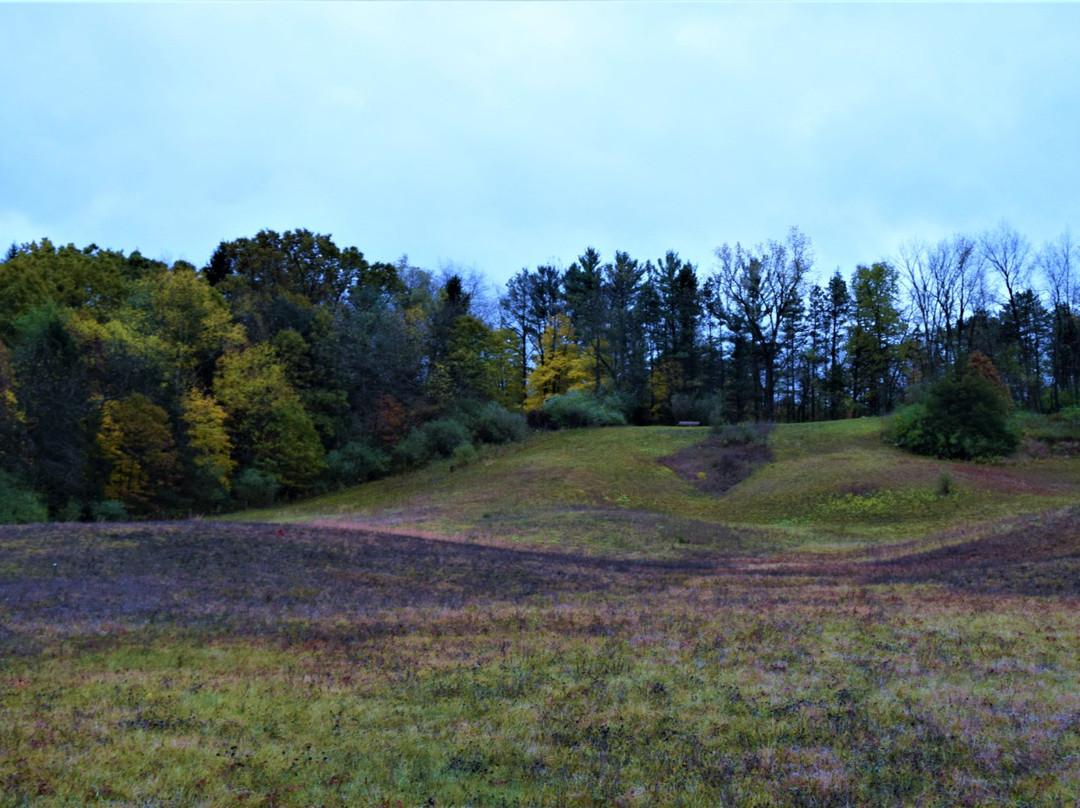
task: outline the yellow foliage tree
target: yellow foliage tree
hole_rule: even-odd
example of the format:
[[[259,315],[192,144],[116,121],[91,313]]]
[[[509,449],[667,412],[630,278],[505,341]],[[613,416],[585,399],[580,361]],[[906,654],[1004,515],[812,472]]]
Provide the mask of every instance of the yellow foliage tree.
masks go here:
[[[539,409],[548,398],[574,391],[586,391],[589,385],[590,378],[588,358],[582,355],[580,345],[574,340],[569,318],[561,314],[557,314],[549,319],[541,336],[541,352],[543,359],[528,376],[528,395],[525,402],[525,410]]]
[[[225,425],[227,415],[224,409],[211,397],[193,388],[183,399],[182,419],[184,423],[188,446],[190,447],[200,487],[207,489],[203,494],[211,499],[215,493],[229,491],[229,478],[237,465],[231,456],[233,447]]]
[[[161,508],[161,496],[174,485],[180,474],[179,456],[175,447],[169,417],[165,410],[141,394],[136,393],[121,399],[108,401],[103,405],[102,422],[98,437],[99,446],[110,464],[110,471],[105,489],[105,497],[118,500],[138,511],[152,512]]]

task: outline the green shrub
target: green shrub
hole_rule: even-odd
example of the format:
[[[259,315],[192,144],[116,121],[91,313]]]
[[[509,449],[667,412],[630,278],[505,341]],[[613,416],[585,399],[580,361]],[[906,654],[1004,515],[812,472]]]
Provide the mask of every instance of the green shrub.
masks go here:
[[[420,428],[426,437],[432,454],[444,457],[450,457],[458,447],[471,442],[470,432],[463,423],[451,418],[442,418],[426,423]]]
[[[620,412],[604,404],[593,396],[577,392],[554,396],[545,401],[542,407],[553,427],[561,429],[571,428],[626,425],[626,417]]]
[[[341,448],[328,453],[326,461],[326,475],[331,485],[340,488],[354,485],[379,476],[387,471],[389,464],[388,455],[364,442],[354,440]]]
[[[473,436],[474,442],[500,444],[520,441],[526,437],[528,429],[525,417],[519,413],[510,412],[496,402],[489,402],[468,414],[468,426]]]
[[[718,440],[721,446],[746,445],[765,445],[769,436],[775,425],[771,422],[743,422],[739,424],[728,424],[720,423],[712,425],[710,431]]]
[[[723,399],[720,395],[698,396],[684,393],[671,396],[671,413],[673,421],[695,421],[709,425],[723,423]]]
[[[95,503],[91,508],[91,515],[95,522],[116,522],[128,520],[128,513],[123,503],[116,500],[106,500]]]
[[[462,467],[475,462],[478,457],[478,453],[475,447],[470,443],[465,443],[458,446],[451,455],[452,467]]]
[[[952,459],[987,459],[1010,455],[1016,448],[1021,438],[1011,419],[1011,404],[1002,390],[976,370],[970,369],[959,378],[945,378],[931,386],[925,404],[915,404],[903,409],[894,416],[888,430],[889,437],[897,446],[917,453]]]
[[[0,524],[18,524],[38,522],[44,522],[48,520],[48,510],[41,496],[29,488],[24,486],[14,477],[0,469]]]
[[[471,444],[470,431],[459,421],[449,418],[441,418],[424,424],[410,431],[395,447],[392,460],[397,468],[413,468],[423,466],[437,457],[451,457],[456,449],[463,444]]]
[[[247,468],[233,480],[233,493],[236,500],[247,505],[260,506],[267,506],[272,504],[281,487],[280,482],[273,474],[254,468]]]
[[[393,449],[392,462],[396,468],[410,468],[422,466],[430,461],[433,456],[426,434],[420,428],[413,428],[397,444]]]

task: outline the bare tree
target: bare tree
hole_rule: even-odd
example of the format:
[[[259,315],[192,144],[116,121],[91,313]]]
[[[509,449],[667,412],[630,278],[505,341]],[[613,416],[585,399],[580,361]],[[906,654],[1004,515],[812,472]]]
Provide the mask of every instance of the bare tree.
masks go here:
[[[900,252],[904,278],[913,314],[917,319],[926,354],[923,364],[924,375],[935,376],[950,366],[963,361],[963,336],[967,319],[979,299],[985,278],[984,263],[975,242],[967,236],[959,234],[933,245],[914,239],[901,245]]]
[[[1045,243],[1042,250],[1036,256],[1035,263],[1041,272],[1046,283],[1051,302],[1056,310],[1062,304],[1074,307],[1080,302],[1080,279],[1076,278],[1077,266],[1080,261],[1080,249],[1073,243],[1070,232],[1066,230],[1054,241]]]
[[[1032,268],[1030,242],[1003,219],[996,228],[986,231],[980,238],[980,251],[989,269],[1004,286],[1006,308],[1018,348],[1021,372],[1024,378],[1024,398],[1029,405],[1037,403],[1039,382],[1038,375],[1038,355],[1033,355],[1032,341],[1028,338],[1022,301],[1029,286]]]
[[[1054,242],[1047,242],[1034,261],[1044,277],[1052,306],[1052,333],[1050,343],[1050,356],[1052,384],[1052,403],[1056,409],[1061,403],[1061,391],[1065,389],[1071,392],[1074,402],[1080,392],[1080,321],[1076,313],[1080,291],[1080,283],[1076,277],[1077,265],[1080,261],[1080,250],[1072,241],[1070,232],[1066,230]]]
[[[766,419],[773,419],[775,411],[775,370],[784,320],[801,303],[804,280],[813,263],[811,240],[793,226],[784,242],[771,241],[750,252],[737,243],[733,249],[726,243],[716,250],[718,264],[713,279],[733,328],[738,320],[749,330],[752,341],[760,353],[764,374],[764,388],[762,392],[763,414]]]

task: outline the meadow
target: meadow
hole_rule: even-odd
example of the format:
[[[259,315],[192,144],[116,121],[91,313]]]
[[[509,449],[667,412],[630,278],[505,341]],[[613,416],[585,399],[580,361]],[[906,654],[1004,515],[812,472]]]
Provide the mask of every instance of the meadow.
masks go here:
[[[726,492],[707,490],[721,461],[680,477],[671,462],[707,436],[706,429],[620,428],[536,435],[523,444],[490,450],[465,467],[442,464],[300,504],[223,521],[9,527],[0,532],[0,805],[72,806],[1072,806],[1080,798],[1080,462],[1031,449],[998,464],[945,463],[903,454],[882,442],[880,421],[868,420],[777,427],[768,438],[772,459]]]

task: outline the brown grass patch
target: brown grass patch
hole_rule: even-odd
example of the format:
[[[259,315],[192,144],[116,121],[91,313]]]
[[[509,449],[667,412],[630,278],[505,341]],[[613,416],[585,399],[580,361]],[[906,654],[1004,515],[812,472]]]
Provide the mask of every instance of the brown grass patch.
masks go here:
[[[767,445],[756,443],[729,443],[714,435],[699,443],[660,460],[664,465],[705,493],[721,495],[751,475],[755,469],[773,459],[772,450]]]

